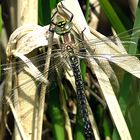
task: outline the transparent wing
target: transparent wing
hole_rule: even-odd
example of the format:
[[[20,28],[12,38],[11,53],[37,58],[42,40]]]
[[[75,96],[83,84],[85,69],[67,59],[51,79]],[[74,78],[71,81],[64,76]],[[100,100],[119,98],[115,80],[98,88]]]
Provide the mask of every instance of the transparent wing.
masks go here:
[[[133,44],[137,44],[137,42],[133,40],[129,41],[131,40],[128,40],[130,36],[127,34],[126,36],[126,33],[122,33],[122,34],[108,38],[104,38],[92,40],[81,40],[77,38],[76,39],[78,40],[76,44],[75,43],[76,46],[79,45],[81,49],[75,48],[77,53],[76,54],[79,58],[86,59],[90,60],[88,61],[90,62],[93,58],[101,63],[103,61],[110,61],[116,64],[120,67],[124,69],[129,72],[138,77],[140,77],[139,75],[140,63],[138,59],[136,58],[140,56],[140,54],[127,54],[127,53],[123,46],[132,46]],[[49,70],[44,72],[43,70],[42,70],[45,64],[44,64],[46,57],[47,53],[46,52],[30,58],[30,59],[39,70],[41,70],[41,73],[44,75],[49,72],[49,75],[53,75],[54,71],[54,70],[56,67],[60,69],[65,67],[64,61],[60,61],[57,58],[61,57],[64,60],[63,56],[65,55],[61,49],[54,49],[50,57],[53,59],[55,58],[56,63],[54,65],[52,64],[49,68]],[[20,73],[24,68],[27,65],[21,60],[17,61],[10,64],[5,64],[1,65],[2,71],[1,77],[2,76],[6,75],[9,69],[13,68],[18,67],[18,69],[16,69],[16,73]],[[30,83],[32,79],[28,80],[26,78],[22,80],[25,81],[11,90],[14,90],[21,86],[26,85],[26,83]],[[139,29],[135,29],[135,30],[136,34],[133,35],[132,37],[131,35],[131,39],[134,39],[134,36],[137,34],[139,34]],[[121,36],[124,40],[125,41],[120,41],[119,37]],[[102,67],[106,68],[106,64],[102,64]],[[31,37],[35,39],[37,38],[37,34],[35,38],[34,37],[33,34]],[[43,32],[42,36],[46,37],[45,36],[45,34]],[[129,33],[133,31],[131,30],[130,30]],[[35,81],[37,80],[35,79],[34,79]],[[43,31],[44,32],[44,28]]]
[[[12,98],[14,94],[14,91],[18,89],[18,90],[26,88],[29,88],[29,92],[30,90],[31,92],[35,85],[34,86],[33,82],[37,84],[36,85],[38,88],[41,84],[41,82],[37,79],[41,76],[39,74],[36,80],[32,75],[31,78],[27,78],[26,74],[29,75],[31,74],[26,71],[25,67],[27,67],[27,66],[21,59],[20,61],[9,64],[5,64],[1,65],[2,71],[1,77],[6,77],[9,72],[15,78],[15,76],[17,73],[18,77],[16,77],[16,78],[20,78],[19,77],[22,72],[23,74],[22,78],[18,79],[18,84],[13,87],[12,88],[9,92],[8,90],[10,98]],[[57,67],[57,69],[62,73],[63,71],[62,78],[64,75],[63,69],[64,67],[66,70],[66,66],[65,66],[67,62],[62,59],[61,58],[60,52],[59,49],[57,49],[53,51],[51,56],[51,64],[48,70],[44,71],[45,61],[47,52],[46,54],[46,52],[31,58],[30,59],[36,67],[46,79],[49,79],[49,84],[54,83],[56,80],[55,68]],[[17,70],[12,72],[14,73],[11,73],[11,70],[13,70],[15,69]],[[48,73],[48,78],[44,76]]]

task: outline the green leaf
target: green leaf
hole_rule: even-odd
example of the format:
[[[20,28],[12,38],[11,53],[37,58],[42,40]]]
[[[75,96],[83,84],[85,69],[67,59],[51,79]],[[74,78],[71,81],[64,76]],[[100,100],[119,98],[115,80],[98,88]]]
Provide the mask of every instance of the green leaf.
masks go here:
[[[50,0],[50,7],[52,11],[55,7],[56,7],[57,3],[61,1],[62,0]]]
[[[52,123],[53,129],[53,133],[55,140],[65,140],[65,137],[64,124],[63,116],[61,110],[60,103],[58,99],[59,99],[59,90],[60,89],[56,88],[51,92],[50,91],[50,95],[48,100],[49,104],[48,103],[49,108],[49,112]]]
[[[86,21],[88,21],[90,10],[90,1],[88,0],[86,0],[86,10],[85,17]]]
[[[113,8],[117,15],[119,15],[119,19],[120,19],[124,26],[127,30],[131,29],[133,26],[133,22],[131,18],[131,16],[129,16],[130,14],[128,16],[128,12],[126,13],[127,12],[123,10],[125,9],[121,8],[125,6],[122,5],[122,7],[118,1],[110,0],[109,0],[111,5],[112,5]],[[128,3],[127,1],[126,5]]]
[[[133,29],[134,29],[132,33],[132,39],[131,40],[137,43],[135,45],[134,43],[133,46],[129,47],[129,53],[131,54],[135,54],[137,52],[137,48],[139,44],[138,43],[140,32],[137,33],[137,31],[140,30],[140,2],[139,0],[138,5],[136,11],[135,19]],[[138,30],[136,30],[137,28]],[[131,45],[133,44],[131,44],[129,44]]]
[[[119,17],[116,13],[112,6],[108,0],[99,0],[100,5],[103,10],[105,14],[108,18],[113,27],[116,31],[117,33],[121,33],[126,31],[126,29],[122,22],[121,21]]]
[[[125,114],[127,106],[128,96],[129,98],[129,93],[132,82],[132,77],[131,75],[127,73],[127,74],[124,75],[124,78],[122,84],[121,83],[120,95],[123,95],[120,97],[120,101],[118,101],[122,104],[120,104],[123,112]],[[137,30],[135,30],[132,32],[132,36],[131,41],[133,41],[137,44],[130,44],[131,47],[129,47],[129,53],[132,54],[136,54],[137,50],[139,35],[140,33],[138,32],[137,34]],[[140,3],[139,1],[136,12],[136,16],[134,24],[134,28],[133,26],[134,30],[136,27],[136,29],[138,28],[139,30],[140,24]],[[132,73],[135,73],[134,68],[136,67],[137,70],[135,71],[139,71],[140,68],[138,68],[139,66],[139,64],[136,64],[134,67],[135,62],[133,60],[129,60],[132,65],[131,64],[132,68]],[[129,70],[128,72],[130,72]],[[140,78],[139,76],[138,78]]]
[[[80,112],[79,108],[77,111],[76,118],[76,126],[74,136],[74,140],[85,140],[84,134],[84,130],[83,123]]]
[[[44,26],[45,25],[49,24],[51,19],[51,11],[50,4],[50,0],[39,0],[38,3],[38,14],[39,24]]]
[[[120,92],[119,94],[121,95],[119,100],[121,108],[122,108],[123,114],[125,114],[127,119],[128,124],[130,131],[131,129],[132,138],[134,139],[138,139],[139,137],[139,128],[137,127],[137,123],[134,122],[139,120],[138,119],[137,116],[139,116],[139,111],[133,106],[137,106],[136,100],[132,104],[132,99],[133,100],[137,97],[135,96],[139,97],[139,92],[140,92],[138,87],[139,83],[139,80],[135,78],[136,82],[135,86],[133,86],[134,78],[130,74],[126,73],[124,76],[123,83],[122,81]],[[129,53],[134,54],[139,53],[138,50],[139,44],[138,42],[139,38],[139,34],[140,34],[138,30],[140,29],[140,2],[139,0],[138,5],[136,11],[135,19],[133,29],[134,29],[132,33],[131,41],[133,41],[137,44],[130,44],[131,46],[128,51]],[[135,116],[132,120],[131,115],[132,117],[134,113],[135,115]],[[131,90],[132,88],[132,92],[131,94]],[[132,113],[132,109],[133,107],[133,111]],[[133,63],[132,61],[131,64]],[[131,103],[132,105],[130,106]],[[129,113],[129,118],[128,116]],[[133,128],[132,126],[133,123]],[[139,109],[139,106],[138,107]],[[134,120],[136,121],[133,121]]]

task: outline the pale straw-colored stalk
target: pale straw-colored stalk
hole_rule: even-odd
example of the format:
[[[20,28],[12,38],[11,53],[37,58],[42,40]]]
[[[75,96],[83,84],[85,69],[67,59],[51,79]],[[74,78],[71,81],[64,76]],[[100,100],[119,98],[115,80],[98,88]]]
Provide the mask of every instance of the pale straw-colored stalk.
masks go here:
[[[32,81],[23,86],[19,88],[17,95],[17,100],[13,102],[16,102],[16,104],[15,108],[17,112],[17,116],[18,116],[21,123],[21,127],[23,127],[23,131],[24,130],[28,140],[31,140],[37,132],[36,126],[37,124],[37,110],[36,105],[37,107],[37,101],[36,86],[34,81]],[[36,0],[19,0],[21,1],[17,1],[17,25],[18,27],[23,25],[26,24],[32,23],[33,24],[37,24],[38,22],[38,1]],[[22,79],[31,80],[31,77],[27,74],[22,71],[17,75],[18,86],[19,85],[23,82]],[[15,129],[15,140],[19,140],[22,139],[19,132],[19,129]],[[32,89],[30,89],[30,86],[32,86]],[[29,101],[31,100],[32,102]],[[35,55],[34,53],[33,55]],[[28,99],[30,100],[27,100]]]

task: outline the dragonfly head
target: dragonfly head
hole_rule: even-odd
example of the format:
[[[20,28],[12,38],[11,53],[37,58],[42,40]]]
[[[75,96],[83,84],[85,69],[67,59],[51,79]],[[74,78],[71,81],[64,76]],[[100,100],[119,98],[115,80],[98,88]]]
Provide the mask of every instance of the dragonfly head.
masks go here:
[[[65,19],[60,19],[56,24],[54,29],[55,33],[59,35],[63,35],[69,32],[72,28],[72,23],[68,21]]]

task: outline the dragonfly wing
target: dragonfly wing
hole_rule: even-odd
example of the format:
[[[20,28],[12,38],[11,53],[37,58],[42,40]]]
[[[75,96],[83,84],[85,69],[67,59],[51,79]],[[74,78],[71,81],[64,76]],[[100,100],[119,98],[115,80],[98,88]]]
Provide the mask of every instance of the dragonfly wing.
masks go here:
[[[131,29],[126,32],[121,33],[116,35],[107,37],[98,32],[94,29],[90,27],[89,27],[92,34],[92,38],[90,41],[88,38],[88,44],[90,44],[90,45],[94,43],[95,44],[100,46],[104,44],[106,44],[111,47],[112,46],[116,45],[117,47],[114,49],[119,52],[125,52],[123,51],[127,52],[126,51],[125,49],[129,50],[132,49],[134,50],[137,45],[137,41],[139,38],[140,33],[140,29],[139,28],[133,29]],[[130,33],[134,32],[133,33],[133,34]]]
[[[29,67],[24,67],[26,71],[27,71],[36,79],[46,84],[47,83],[49,82],[47,81],[46,77],[43,76],[43,75],[36,67],[30,60],[30,59],[27,58],[27,57],[20,53],[16,53],[15,56],[21,58],[19,59],[23,60],[23,62]]]
[[[127,54],[126,50],[125,49],[122,45],[117,45],[111,41],[112,40],[107,39],[104,41],[99,38],[97,38],[95,42],[87,42],[87,49],[93,53],[91,54],[100,55],[106,55],[104,54],[112,55]],[[98,43],[98,42],[102,42],[103,43]],[[96,36],[91,35],[94,37]],[[102,38],[102,35],[101,36]]]
[[[115,93],[118,93],[119,89],[119,84],[118,79],[115,73],[110,64],[107,60],[99,60],[101,61],[96,61],[100,67],[108,77],[112,85],[112,86],[115,91]]]
[[[140,62],[138,58],[134,56],[127,56],[119,57],[116,56],[112,57],[108,60],[114,63],[126,71],[127,71],[138,78],[140,78]]]
[[[100,44],[94,44],[90,46],[88,44],[87,48],[94,58],[97,58],[100,62],[101,60],[102,59],[107,60],[112,62],[114,63],[126,71],[127,71],[133,75],[139,78],[140,78],[140,62],[138,58],[133,55],[128,54],[125,49],[121,46],[121,47],[115,44],[111,41],[106,41],[108,42],[105,42],[99,45]]]
[[[131,137],[128,129],[123,116],[115,95],[109,80],[107,76],[104,72],[99,66],[96,62],[93,64],[94,66],[92,69],[92,71],[95,67],[95,72],[99,81],[101,87],[104,94],[106,100],[108,104],[108,106],[113,117],[114,121],[116,125],[120,135],[123,140],[125,135],[126,139],[131,139]],[[73,21],[77,28],[80,27],[78,28],[82,28],[78,30],[81,31],[86,27],[87,27],[87,24],[84,24],[82,20],[82,22],[79,21],[81,21],[79,17],[74,14],[74,17],[76,17],[76,21],[74,18]],[[87,31],[89,30],[85,30],[83,33],[87,40],[88,39],[93,39],[91,34]],[[73,10],[68,7],[68,9],[74,13]],[[95,49],[93,46],[92,51],[93,52],[94,52],[94,48]],[[67,9],[67,5],[64,4],[66,7]],[[91,60],[92,62],[92,58],[88,58],[91,59],[90,62]],[[118,122],[121,122],[119,125]],[[82,15],[81,13],[78,15]],[[89,48],[88,52],[90,50]],[[68,5],[70,5],[69,3]],[[93,53],[91,53],[93,54],[95,53]],[[93,55],[91,56],[93,57]],[[94,62],[94,59],[93,60]]]

